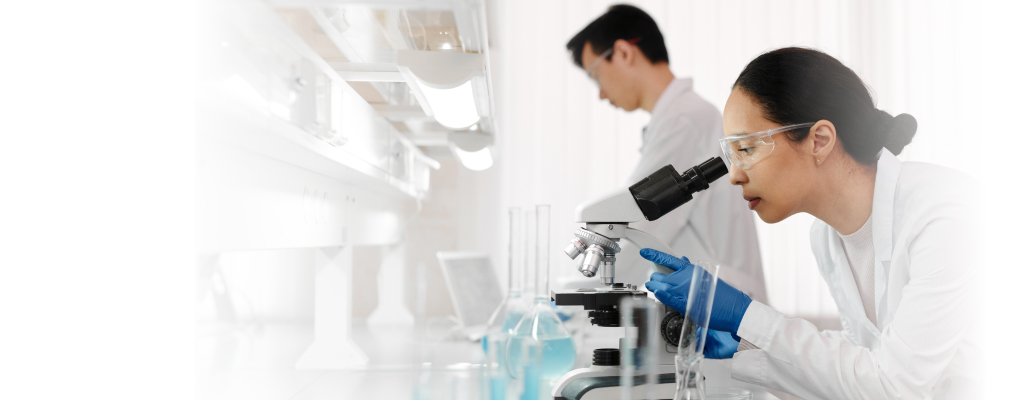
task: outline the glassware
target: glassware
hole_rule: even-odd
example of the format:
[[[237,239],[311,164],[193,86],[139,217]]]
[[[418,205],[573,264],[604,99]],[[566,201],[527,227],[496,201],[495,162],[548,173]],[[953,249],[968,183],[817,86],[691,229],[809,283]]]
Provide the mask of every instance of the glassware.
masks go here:
[[[695,399],[706,400],[704,382],[701,372],[701,365],[707,330],[710,318],[715,290],[717,285],[719,265],[699,261],[694,263],[693,274],[684,317],[683,330],[680,336],[680,342],[678,348],[678,353],[675,357],[676,377],[676,389],[675,400],[691,400]]]
[[[509,387],[509,376],[504,356],[505,348],[505,340],[492,342],[495,345],[485,346],[486,361],[483,366],[483,377],[481,399],[498,400],[502,400],[506,399],[506,394]],[[499,333],[501,336],[505,333]]]
[[[657,337],[660,333],[657,306],[655,302],[645,298],[622,297],[618,308],[620,316],[620,325],[624,330],[624,337],[622,341],[620,385],[620,400],[643,399],[653,399],[658,398],[659,373],[658,366],[659,341]],[[646,333],[646,337],[639,337],[641,325]]]
[[[519,371],[530,365],[530,360],[521,356],[525,343],[535,341],[540,348],[542,363],[531,365],[539,367],[538,372],[542,383],[549,383],[570,371],[575,366],[576,354],[575,345],[571,336],[551,305],[548,281],[550,255],[550,205],[537,205],[532,224],[529,211],[526,221],[527,231],[527,243],[528,262],[531,254],[535,257],[533,263],[536,267],[532,275],[535,292],[533,305],[527,314],[518,322],[511,335],[508,345],[509,371],[516,377],[520,377]],[[535,244],[535,250],[530,253],[529,249],[531,243]]]
[[[542,398],[547,398],[544,383],[542,377],[543,355],[541,343],[529,336],[519,338],[515,354],[510,354],[510,359],[523,360],[517,364],[508,364],[514,367],[514,375],[520,378],[511,380],[512,386],[507,394],[509,399],[528,400],[538,400]]]
[[[737,388],[706,388],[706,396],[707,400],[752,400],[752,393],[750,390]]]
[[[506,364],[506,350],[507,340],[517,324],[529,310],[529,305],[523,297],[522,293],[524,266],[524,233],[522,211],[517,207],[510,207],[509,212],[509,244],[508,267],[508,289],[507,296],[491,315],[485,334],[481,342],[485,354],[489,354],[491,343],[496,348],[495,361],[504,369]]]

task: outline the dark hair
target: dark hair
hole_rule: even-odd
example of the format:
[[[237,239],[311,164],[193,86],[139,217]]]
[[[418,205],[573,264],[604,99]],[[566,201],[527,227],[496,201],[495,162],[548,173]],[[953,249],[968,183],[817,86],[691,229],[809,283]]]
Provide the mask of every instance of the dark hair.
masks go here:
[[[754,98],[759,104],[766,119],[784,125],[829,120],[836,128],[836,132],[843,149],[862,165],[873,165],[876,161],[875,155],[884,147],[898,155],[912,139],[917,129],[917,121],[910,114],[901,114],[896,117],[877,109],[867,87],[855,73],[836,59],[822,52],[810,49],[789,47],[762,54],[749,63],[733,85]],[[792,141],[802,141],[809,135],[809,128],[788,132],[787,137]]]
[[[668,62],[668,54],[663,37],[654,20],[644,11],[634,6],[620,4],[609,7],[608,11],[593,21],[577,34],[566,44],[566,48],[571,51],[574,63],[582,68],[582,54],[585,43],[590,42],[594,54],[600,54],[612,47],[618,39],[627,40],[639,39],[635,44],[651,63]]]

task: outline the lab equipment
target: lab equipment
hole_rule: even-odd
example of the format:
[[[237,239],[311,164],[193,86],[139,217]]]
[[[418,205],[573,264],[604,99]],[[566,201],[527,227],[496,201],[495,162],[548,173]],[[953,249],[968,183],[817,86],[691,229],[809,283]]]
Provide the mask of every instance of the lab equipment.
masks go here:
[[[736,388],[707,388],[706,395],[706,400],[749,400],[753,399],[751,390]]]
[[[629,223],[638,222],[643,218],[653,221],[692,199],[692,194],[707,189],[710,183],[729,172],[722,158],[714,157],[680,174],[669,164],[627,188],[621,188],[582,204],[576,208],[576,220],[587,224],[576,231],[569,245],[564,251],[570,258],[577,261],[577,268],[585,277],[594,277],[599,271],[603,285],[610,286],[619,281],[637,286],[647,281],[650,274],[645,266],[636,267],[635,264],[642,262],[633,252],[623,253],[625,269],[631,273],[624,279],[616,279],[617,254],[621,252],[620,241],[641,248],[652,248],[671,254],[671,249],[656,238],[639,230],[627,227]],[[656,267],[659,271],[667,274],[675,271],[664,267]]]
[[[772,135],[797,129],[811,127],[816,123],[810,122],[784,126],[754,133],[728,136],[719,140],[725,157],[735,166],[745,170],[749,168],[755,163],[763,159],[773,152],[775,142]]]
[[[629,297],[623,297],[619,303],[620,323],[625,335],[622,342],[621,351],[622,374],[620,376],[620,400],[664,398],[666,394],[659,395],[659,375],[657,359],[659,349],[658,332],[658,306],[656,302],[648,298],[636,299]]]
[[[532,225],[529,216],[526,222],[527,230],[534,229],[533,240],[528,240],[526,244],[535,243],[535,251],[531,253],[535,258],[536,271],[532,275],[534,279],[536,291],[533,304],[528,312],[518,323],[510,335],[507,351],[510,371],[516,377],[520,377],[518,370],[535,371],[528,368],[540,366],[537,371],[543,383],[549,383],[572,369],[575,364],[576,353],[575,346],[571,336],[551,305],[548,296],[548,281],[550,254],[550,205],[537,205]],[[522,349],[525,343],[534,341],[540,347],[542,364],[530,365],[529,360],[522,357]]]
[[[510,207],[509,212],[509,245],[508,268],[508,290],[505,298],[488,319],[486,332],[481,344],[485,352],[489,351],[489,345],[493,342],[496,347],[498,361],[502,368],[506,368],[505,356],[507,340],[517,324],[530,308],[522,295],[524,248],[525,242],[522,211],[517,207]]]
[[[598,326],[619,327],[618,305],[622,297],[647,297],[647,292],[636,288],[650,277],[650,268],[638,254],[641,248],[654,248],[666,253],[672,252],[668,246],[652,236],[627,226],[642,219],[655,220],[692,199],[693,193],[707,189],[710,183],[729,172],[722,158],[714,157],[680,174],[669,164],[627,188],[621,188],[582,204],[576,208],[576,220],[587,225],[577,231],[564,253],[577,262],[577,269],[587,277],[594,277],[600,270],[603,287],[552,291],[552,297],[559,306],[582,306],[590,312],[591,324]],[[557,398],[574,399],[594,399],[618,392],[622,371],[618,364],[605,365],[596,361],[608,356],[595,351],[593,367],[573,370],[560,378],[552,388],[552,395]],[[657,366],[659,386],[674,394],[675,382],[674,357],[682,328],[683,315],[659,303],[657,318],[660,322],[659,350],[650,362]],[[616,262],[624,269],[626,279],[616,281]],[[620,243],[636,247],[635,251],[621,253]],[[668,274],[675,271],[670,268],[655,264],[657,271]],[[624,345],[620,342],[620,353]]]
[[[595,349],[592,367],[572,370],[553,383],[551,394],[555,399],[580,400],[611,399],[619,398],[622,391],[623,375],[632,375],[633,386],[642,385],[649,381],[658,383],[652,389],[657,399],[671,398],[675,392],[675,370],[673,364],[683,325],[683,316],[665,305],[648,298],[648,292],[627,284],[618,283],[610,287],[552,290],[552,297],[559,306],[581,306],[588,311],[591,325],[601,327],[623,329],[624,335],[617,349]],[[634,387],[630,391],[632,398],[643,399],[647,388]],[[627,298],[632,300],[633,307],[624,311],[620,305]],[[637,368],[636,354],[643,353],[645,348],[648,352],[642,358],[641,368]],[[632,313],[631,321],[622,322],[621,312]],[[641,319],[652,318],[651,323],[637,322],[636,316],[642,316]],[[644,302],[652,303],[653,312],[649,311]],[[653,374],[656,378],[648,379],[648,374]],[[630,358],[622,359],[624,353]]]
[[[705,390],[702,379],[701,366],[704,356],[705,340],[713,307],[718,277],[719,265],[699,261],[696,265],[691,264],[676,273],[685,274],[689,273],[691,279],[687,283],[688,293],[682,330],[679,340],[678,353],[674,359],[677,374],[675,400],[705,400]]]
[[[658,273],[652,274],[651,281],[646,284],[647,289],[652,291],[658,299],[676,310],[688,309],[688,304],[685,299],[689,298],[691,289],[698,272],[686,258],[679,258],[651,249],[642,249],[641,256],[653,262],[677,270],[669,275]],[[715,293],[715,306],[710,312],[710,329],[728,332],[734,335],[734,339],[738,341],[737,331],[744,314],[752,301],[749,296],[731,286],[725,282],[720,282]]]

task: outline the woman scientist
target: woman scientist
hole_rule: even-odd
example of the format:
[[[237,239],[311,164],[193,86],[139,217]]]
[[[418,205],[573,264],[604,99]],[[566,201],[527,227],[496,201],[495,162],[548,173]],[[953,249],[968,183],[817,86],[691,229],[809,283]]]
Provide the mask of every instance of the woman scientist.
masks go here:
[[[808,321],[790,318],[720,281],[714,297],[710,328],[706,356],[713,358],[732,358],[732,378],[785,391],[805,399],[933,399],[976,398],[975,383],[980,363],[975,337],[978,293],[973,289],[979,270],[972,255],[972,216],[968,196],[977,193],[970,178],[954,170],[924,163],[902,162],[895,157],[910,142],[917,128],[914,118],[905,114],[895,117],[876,109],[867,88],[855,73],[827,54],[804,48],[784,48],[761,55],[749,63],[737,79],[724,110],[723,150],[731,164],[730,182],[743,188],[743,197],[764,222],[775,223],[802,211],[817,217],[810,231],[812,250],[840,314],[843,331],[819,331]],[[678,310],[684,310],[693,266],[685,257],[681,259],[646,248],[640,253],[647,259],[678,271],[669,275],[655,273],[646,285],[660,301]]]

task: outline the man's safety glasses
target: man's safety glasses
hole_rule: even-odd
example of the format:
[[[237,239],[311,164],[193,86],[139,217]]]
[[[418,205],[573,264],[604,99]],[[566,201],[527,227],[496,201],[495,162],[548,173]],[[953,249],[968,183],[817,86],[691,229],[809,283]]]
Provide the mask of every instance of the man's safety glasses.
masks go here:
[[[598,77],[598,65],[606,61],[610,61],[611,57],[614,52],[614,45],[606,50],[587,68],[586,67],[586,72],[591,79],[600,87],[600,83]],[[636,45],[640,40],[639,36],[638,38],[635,38],[627,40],[628,44]]]
[[[733,166],[746,170],[751,166],[771,154],[775,145],[772,135],[779,133],[812,126],[816,123],[811,122],[784,126],[750,134],[728,136],[719,140],[724,154]]]
[[[586,70],[587,74],[594,82],[600,86],[598,79],[597,72],[597,66],[610,58],[614,51],[614,47],[611,47],[602,53]]]

